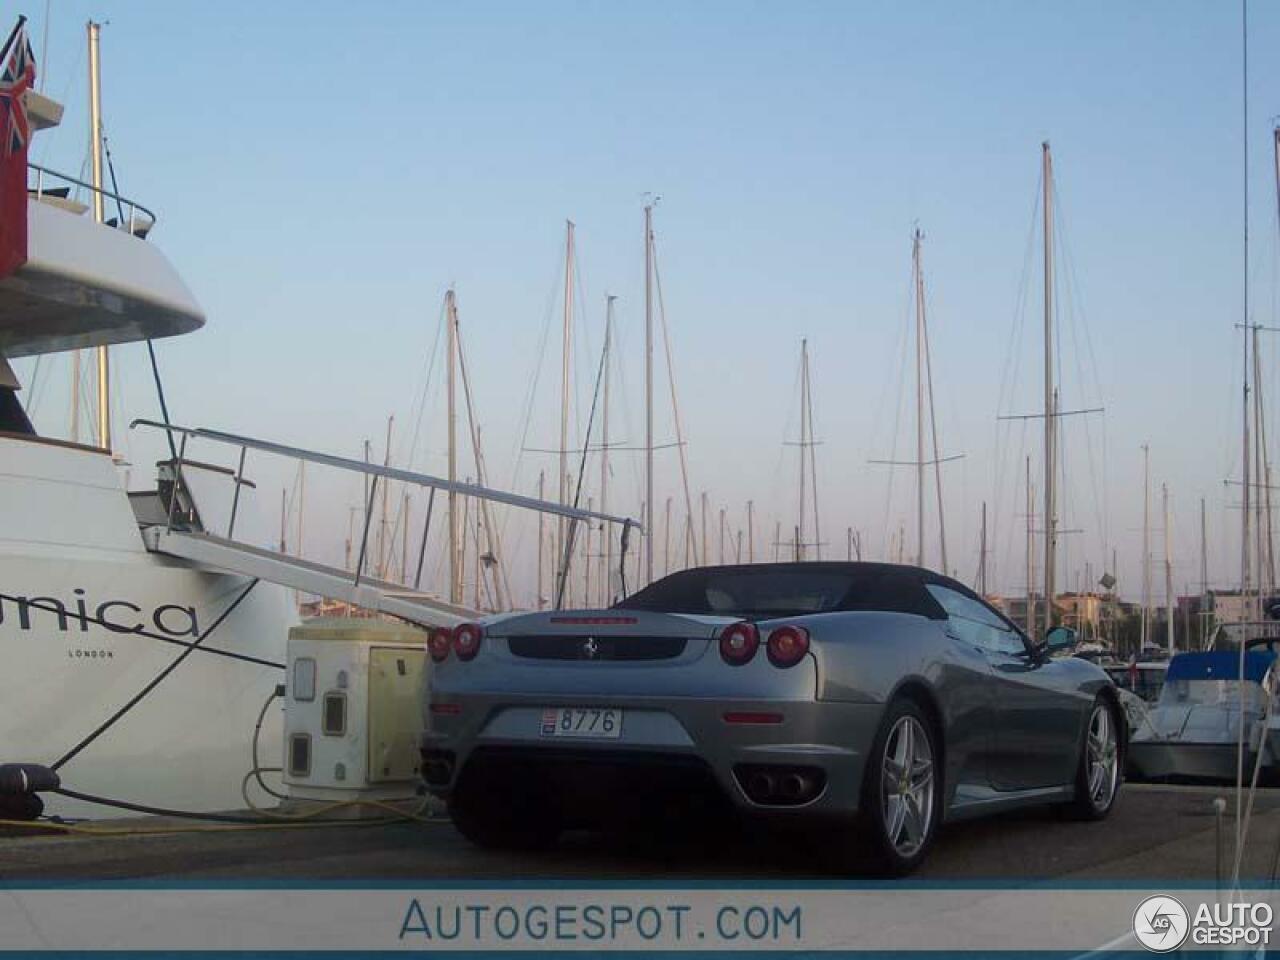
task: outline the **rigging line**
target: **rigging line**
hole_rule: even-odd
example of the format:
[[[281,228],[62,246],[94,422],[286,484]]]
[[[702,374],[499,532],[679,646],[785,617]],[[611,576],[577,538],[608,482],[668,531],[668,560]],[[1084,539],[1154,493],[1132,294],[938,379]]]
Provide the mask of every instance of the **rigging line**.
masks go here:
[[[898,373],[893,425],[890,437],[890,460],[897,460],[897,452],[905,399],[908,344],[910,339],[910,332],[914,325],[911,308],[915,294],[914,267],[908,274],[907,292],[903,300],[902,319],[899,325],[898,360],[896,365]],[[885,506],[883,516],[882,547],[885,558],[890,558],[890,539],[892,523],[894,483],[891,473],[885,480]]]
[[[422,424],[435,370],[439,347],[445,327],[445,315],[444,298],[441,298],[441,305],[432,346],[422,370],[422,390],[414,417],[414,424],[408,449],[408,454],[405,470],[412,470],[416,457]]]
[[[32,419],[35,420],[36,408],[43,391],[38,388],[44,386],[39,378],[43,361],[45,354],[37,354],[30,378],[30,402],[27,407]]]
[[[508,608],[514,606],[506,570],[499,532],[493,523],[491,506],[489,500],[482,500],[479,505],[483,515],[489,549],[494,558],[497,569],[495,574],[491,571],[498,603],[495,609],[501,610],[504,598]],[[465,358],[460,325],[457,331],[457,352],[472,441],[473,457],[479,485],[486,486],[487,472],[481,441],[480,429],[476,419],[468,369]]]
[[[814,543],[817,559],[821,560],[821,552],[822,542],[820,534],[816,462],[816,449],[817,443],[813,442],[814,426],[812,395],[812,362],[810,362],[806,378],[807,411],[810,439],[809,447],[810,469],[810,477],[812,492],[812,509],[814,525]],[[804,455],[803,448],[800,455]]]
[[[155,386],[163,420],[167,428],[171,427],[171,422],[154,346],[153,340],[147,338],[146,343]],[[166,429],[166,436],[172,460],[177,461],[177,451],[172,431],[171,429]]]
[[[545,301],[543,330],[538,344],[536,356],[525,393],[523,422],[516,445],[511,454],[512,465],[508,488],[514,490],[519,488],[518,481],[523,461],[523,449],[527,444],[534,411],[537,407],[537,393],[545,361],[546,350],[551,330],[557,289],[559,285],[558,269],[553,277],[551,288]]]
[[[587,358],[593,355],[590,326],[587,322],[587,301],[585,296],[583,263],[577,236],[575,231],[573,257],[573,278],[575,286],[575,298],[573,315],[571,317],[572,335],[574,339],[574,356]],[[574,437],[582,437],[582,407],[580,399],[582,393],[584,372],[579,364],[574,364],[573,369],[572,398]]]
[[[693,532],[693,511],[689,483],[685,442],[677,395],[672,358],[671,341],[665,308],[665,302],[659,268],[656,238],[651,235],[650,239],[653,273],[663,337],[669,385],[687,515],[689,519],[688,536],[693,547],[693,557],[695,566],[705,562],[705,542],[699,552],[697,539]],[[657,516],[653,505],[649,505],[650,516]],[[650,520],[650,530],[654,526]]]
[[[1082,388],[1086,382],[1078,342],[1082,330],[1093,380],[1091,385],[1101,406],[1103,394],[1101,376],[1090,328],[1083,305],[1083,293],[1079,281],[1074,254],[1069,242],[1069,226],[1061,204],[1058,208],[1059,242],[1066,268],[1068,296],[1071,304],[1072,332],[1078,371]],[[1087,420],[1084,424],[1094,497],[1094,505],[1099,527],[1104,566],[1110,537],[1109,505],[1107,479],[1106,421],[1104,412],[1102,432],[1102,477],[1099,485],[1093,453],[1091,427]]]
[[[787,391],[788,405],[784,419],[784,428],[782,432],[783,441],[778,447],[768,489],[768,503],[772,505],[785,502],[787,498],[782,491],[783,483],[790,484],[790,477],[785,482],[782,478],[785,467],[787,452],[786,448],[791,443],[785,439],[789,435],[794,416],[799,412],[797,406],[800,402],[801,363],[798,359],[795,364],[792,387]]]
[[[932,438],[940,546],[940,557],[942,564],[942,573],[948,576],[945,523],[943,509],[941,470],[942,461],[940,457],[935,410],[930,345],[927,323],[927,311],[922,310],[921,321],[924,337],[924,354],[929,405],[929,416]]]
[[[72,69],[68,74],[60,95],[55,98],[56,102],[64,104],[68,102],[71,85],[81,77],[81,67],[83,58],[86,54],[86,44],[75,44],[76,52]],[[54,137],[65,128],[61,125],[42,134],[42,138],[39,142],[41,151],[39,161],[41,166],[49,166],[46,162],[50,150],[54,141]],[[48,75],[47,67],[41,70],[42,84],[41,92],[43,92],[43,79]]]
[[[1021,496],[1018,492],[1021,458],[1026,446],[1020,447],[1018,464],[1010,467],[1006,440],[1013,441],[1010,432],[1004,429],[999,422],[1000,411],[1008,408],[1018,387],[1019,357],[1024,336],[1035,240],[1040,214],[1040,199],[1043,183],[1043,169],[1038,165],[1036,182],[1032,197],[1022,267],[1015,293],[1015,297],[997,401],[997,422],[995,426],[993,469],[993,502],[1021,503]],[[992,521],[992,536],[998,543],[1002,511],[996,510]],[[1011,488],[1011,498],[1007,501],[1001,496],[1007,478]],[[1022,440],[1025,445],[1025,423]],[[1014,531],[1019,524],[1013,524]]]
[[[594,421],[604,373],[604,366],[608,355],[607,350],[602,350],[600,363],[598,367],[595,386],[588,415],[586,438],[580,460],[573,502],[574,507],[578,507],[582,491],[591,430]],[[580,521],[570,521],[568,530],[557,591],[555,609],[561,609],[574,553],[573,546]]]
[[[105,125],[102,125],[102,133],[101,137],[103,153],[107,162],[108,171],[111,181],[117,207],[117,213],[120,226],[124,228],[125,220],[122,201],[114,168],[112,156],[109,146],[108,138],[105,131]]]
[[[618,379],[619,387],[617,391],[620,399],[623,432],[625,436],[636,436],[630,401],[631,393],[626,372],[626,366],[621,359],[628,355],[628,342],[626,338],[626,326],[617,321],[622,312],[615,306],[614,340],[612,368]],[[636,459],[631,459],[630,464],[631,478],[634,490],[639,490],[642,484],[642,464]],[[610,473],[611,478],[615,475],[615,467],[611,462]]]
[[[1067,280],[1065,295],[1067,303],[1066,310],[1073,347],[1072,352],[1080,389],[1083,394],[1087,381],[1082,359],[1083,351],[1080,346],[1080,332],[1082,327],[1088,332],[1079,303],[1079,291],[1075,283],[1074,262],[1066,235],[1067,226],[1061,209],[1063,204],[1060,199],[1055,207],[1057,242],[1066,266]],[[1099,484],[1098,470],[1093,448],[1092,431],[1086,416],[1083,426],[1086,443],[1086,459],[1089,469],[1095,521],[1097,525],[1096,536],[1105,529],[1103,494]],[[1067,490],[1065,479],[1065,455],[1062,459],[1064,470],[1063,490]],[[1105,558],[1105,535],[1099,544]],[[1098,402],[1101,403],[1101,393],[1099,385]],[[1099,384],[1095,369],[1094,383]]]
[[[794,481],[789,475],[786,481],[782,479],[783,472],[791,469],[785,465],[788,446],[799,446],[800,455],[803,456],[803,426],[804,421],[803,374],[803,359],[797,359],[794,366],[794,376],[792,386],[786,395],[790,398],[784,425],[783,440],[778,449],[777,456],[777,468],[773,477],[770,490],[770,499],[773,504],[787,503],[787,496],[782,489],[784,485],[789,488]],[[792,442],[785,439],[789,436],[794,414],[799,416],[801,425],[797,432],[801,442]],[[784,514],[791,508],[785,507],[777,513]]]
[[[216,619],[211,625],[202,632],[195,642],[190,645],[136,694],[106,720],[50,766],[55,772],[76,756],[108,730],[177,668],[192,653],[199,649],[201,645],[232,613],[258,584],[259,580],[254,577]]]

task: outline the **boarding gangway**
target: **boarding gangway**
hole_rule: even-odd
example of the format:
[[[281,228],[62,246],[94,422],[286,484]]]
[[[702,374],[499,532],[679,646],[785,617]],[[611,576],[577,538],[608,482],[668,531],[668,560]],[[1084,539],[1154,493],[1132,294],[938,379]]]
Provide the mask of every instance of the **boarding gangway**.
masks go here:
[[[477,610],[447,601],[420,588],[436,492],[452,493],[564,518],[569,521],[559,577],[566,580],[578,524],[593,520],[618,526],[624,564],[631,530],[641,531],[638,521],[410,471],[205,428],[192,428],[139,419],[130,426],[166,431],[175,456],[163,466],[160,498],[161,511],[142,524],[143,540],[150,551],[211,568],[221,569],[392,616],[426,627],[451,627],[481,616]],[[352,571],[277,551],[236,537],[245,479],[245,461],[250,450],[364,476],[367,481],[358,561]],[[401,584],[369,574],[369,534],[380,484],[393,482],[427,488],[430,493],[413,582]],[[230,504],[215,510],[205,497],[197,497],[191,446],[198,443],[221,445],[239,450],[230,490]],[[212,520],[226,522],[213,530]]]

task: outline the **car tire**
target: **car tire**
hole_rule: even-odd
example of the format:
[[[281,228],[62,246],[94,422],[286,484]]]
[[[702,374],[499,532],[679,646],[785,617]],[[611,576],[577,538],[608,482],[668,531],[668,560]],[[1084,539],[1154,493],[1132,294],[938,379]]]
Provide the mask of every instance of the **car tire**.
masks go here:
[[[495,790],[484,777],[467,777],[464,773],[448,803],[448,810],[454,825],[467,840],[477,846],[491,849],[524,851],[546,849],[557,841],[562,829],[558,810],[539,796]]]
[[[878,876],[899,877],[915,871],[925,859],[932,845],[942,813],[942,753],[939,735],[930,717],[915,700],[905,696],[894,699],[886,709],[864,769],[860,808],[854,839],[847,855],[859,857],[864,869],[869,866]]]
[[[1122,757],[1122,728],[1118,708],[1107,698],[1099,694],[1091,707],[1080,752],[1074,787],[1074,797],[1065,810],[1072,819],[1094,821],[1106,819],[1118,800],[1123,780]]]

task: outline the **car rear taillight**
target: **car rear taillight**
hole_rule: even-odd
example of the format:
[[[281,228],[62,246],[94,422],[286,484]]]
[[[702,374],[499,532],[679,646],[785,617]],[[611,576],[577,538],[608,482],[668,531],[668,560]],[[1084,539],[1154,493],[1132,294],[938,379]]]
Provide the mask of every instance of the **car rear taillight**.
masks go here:
[[[437,663],[445,661],[449,654],[453,641],[452,631],[447,628],[435,628],[430,631],[428,641],[428,647],[432,660]]]
[[[809,633],[802,627],[788,626],[777,627],[771,631],[766,644],[767,656],[774,666],[784,668],[793,666],[801,660],[809,650]]]
[[[739,666],[748,663],[755,655],[759,646],[759,632],[755,624],[744,621],[727,626],[721,634],[719,641],[720,654],[725,662],[733,666]]]
[[[476,656],[479,650],[484,631],[482,625],[475,623],[464,623],[453,630],[453,650],[460,661],[470,661]]]

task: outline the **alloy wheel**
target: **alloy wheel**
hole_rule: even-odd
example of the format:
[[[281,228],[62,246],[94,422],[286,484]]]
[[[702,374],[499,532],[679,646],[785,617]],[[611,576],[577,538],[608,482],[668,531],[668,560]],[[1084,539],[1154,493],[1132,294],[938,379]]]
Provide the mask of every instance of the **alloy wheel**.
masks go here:
[[[929,834],[934,812],[934,760],[928,734],[917,717],[908,715],[898,718],[886,740],[882,776],[882,810],[884,827],[888,841],[899,856],[909,859],[920,850]]]
[[[1095,704],[1090,718],[1086,751],[1087,761],[1087,786],[1090,804],[1100,812],[1108,807],[1114,795],[1118,779],[1118,752],[1115,726],[1110,708],[1104,703]]]

